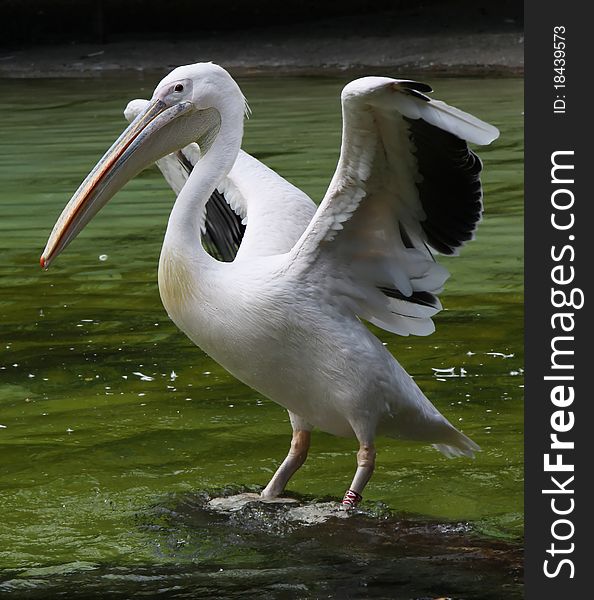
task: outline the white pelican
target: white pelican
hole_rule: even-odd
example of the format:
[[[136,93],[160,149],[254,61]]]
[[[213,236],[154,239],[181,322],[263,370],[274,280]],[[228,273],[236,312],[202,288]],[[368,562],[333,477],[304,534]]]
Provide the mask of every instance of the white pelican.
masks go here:
[[[240,149],[246,105],[240,88],[225,70],[209,62],[176,68],[159,83],[146,106],[129,105],[127,113],[141,112],[90,172],[60,215],[40,260],[45,269],[125,183],[147,166],[164,158],[159,164],[178,195],[171,212],[160,257],[158,277],[161,298],[168,315],[185,334],[237,378],[287,409],[293,430],[290,452],[261,494],[265,499],[281,494],[291,476],[305,462],[313,427],[338,435],[358,438],[357,470],[343,501],[345,509],[357,505],[374,469],[376,434],[431,443],[446,456],[472,456],[480,447],[448,422],[362,320],[402,335],[432,333],[432,317],[442,308],[437,297],[449,273],[433,259],[430,248],[451,255],[472,236],[482,214],[481,162],[465,143],[487,144],[497,138],[498,130],[470,115],[426,96],[432,89],[423,83],[380,77],[365,77],[351,82],[342,90],[343,132],[340,159],[329,188],[318,209],[306,195]],[[214,259],[200,242],[210,226],[209,241],[218,246],[223,260]]]

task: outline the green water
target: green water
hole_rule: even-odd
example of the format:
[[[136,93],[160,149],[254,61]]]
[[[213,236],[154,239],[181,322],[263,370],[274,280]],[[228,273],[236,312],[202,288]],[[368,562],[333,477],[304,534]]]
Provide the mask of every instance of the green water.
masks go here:
[[[247,523],[234,523],[223,533],[203,516],[196,523],[197,499],[229,486],[238,489],[264,485],[286,452],[291,432],[285,411],[236,381],[186,339],[168,319],[160,303],[156,281],[158,255],[173,196],[155,168],[147,170],[120,193],[45,274],[38,267],[39,254],[59,212],[86,173],[125,126],[121,111],[130,98],[149,96],[158,77],[133,79],[0,81],[0,541],[0,593],[39,594],[58,581],[61,590],[92,586],[99,595],[122,579],[145,590],[179,587],[179,598],[190,580],[179,580],[180,572],[248,568],[221,597],[228,597],[256,585],[272,562],[285,581],[292,569],[282,531],[262,532],[248,544]],[[377,332],[438,408],[484,449],[475,461],[446,459],[429,447],[378,439],[378,466],[364,498],[373,516],[360,529],[377,533],[386,510],[435,522],[462,522],[472,536],[495,543],[520,540],[523,526],[523,396],[522,221],[523,99],[520,79],[425,79],[437,90],[435,95],[498,126],[502,138],[479,153],[484,162],[485,215],[476,239],[455,259],[438,259],[453,273],[441,298],[446,309],[436,317],[437,332],[428,338],[405,338]],[[244,147],[319,201],[334,170],[340,141],[339,90],[346,80],[323,78],[250,78],[238,80],[254,112],[246,126]],[[355,469],[355,442],[316,432],[309,459],[288,486],[299,497],[342,497]],[[304,571],[284,597],[303,597],[322,580],[319,572]],[[368,555],[386,559],[380,547]],[[363,540],[351,539],[354,553]],[[334,532],[326,530],[319,539],[330,539]]]

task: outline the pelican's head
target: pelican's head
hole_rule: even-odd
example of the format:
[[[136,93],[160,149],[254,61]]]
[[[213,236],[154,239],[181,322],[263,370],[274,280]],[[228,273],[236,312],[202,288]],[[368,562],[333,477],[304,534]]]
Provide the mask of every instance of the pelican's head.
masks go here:
[[[242,127],[244,101],[242,93],[236,83],[224,69],[212,63],[200,63],[176,68],[158,84],[150,101],[104,155],[82,183],[62,212],[53,229],[40,260],[41,266],[46,270],[52,261],[78,234],[95,215],[125,184],[142,170],[157,160],[194,142],[198,142],[203,153],[208,151],[219,131],[223,112],[235,116],[239,110],[239,117],[235,127]]]

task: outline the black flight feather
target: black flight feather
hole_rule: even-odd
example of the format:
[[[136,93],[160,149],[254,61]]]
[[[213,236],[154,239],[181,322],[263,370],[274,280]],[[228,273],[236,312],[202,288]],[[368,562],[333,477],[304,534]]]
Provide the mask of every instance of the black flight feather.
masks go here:
[[[206,208],[205,231],[203,242],[204,247],[213,257],[226,262],[231,262],[235,259],[245,232],[246,226],[242,223],[242,219],[233,211],[225,199],[224,195],[215,189],[207,203]]]
[[[383,286],[377,288],[388,297],[405,301],[414,304],[435,308],[438,306],[438,301],[435,295],[429,292],[423,291],[414,291],[410,296],[406,296],[396,288],[385,287]]]
[[[419,196],[426,218],[421,224],[430,245],[443,254],[452,254],[465,242],[471,239],[482,214],[482,190],[479,176],[482,169],[482,163],[476,154],[469,149],[465,141],[452,134],[419,119],[404,118],[409,125],[409,133],[421,178],[417,185]]]

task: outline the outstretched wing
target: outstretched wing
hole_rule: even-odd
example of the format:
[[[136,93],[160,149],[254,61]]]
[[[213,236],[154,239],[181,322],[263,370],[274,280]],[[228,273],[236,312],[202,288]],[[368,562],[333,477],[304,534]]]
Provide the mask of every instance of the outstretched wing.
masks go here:
[[[449,273],[434,260],[430,247],[444,254],[455,254],[464,243],[472,238],[482,213],[482,191],[479,176],[482,166],[479,158],[468,148],[467,143],[488,144],[499,136],[497,129],[468,114],[426,96],[431,87],[417,82],[377,77],[365,77],[349,83],[342,92],[343,130],[341,153],[337,168],[328,190],[314,218],[291,252],[290,259],[296,269],[311,270],[314,266],[332,272],[332,280],[336,282],[336,293],[348,298],[356,314],[387,330],[404,335],[427,335],[435,329],[431,317],[442,308],[437,296]]]
[[[308,225],[316,210],[316,205],[306,194],[249,154],[241,150],[232,169],[215,190],[207,203],[202,231],[204,244],[208,252],[221,261],[234,261],[237,257],[262,256],[286,253],[290,250]],[[198,145],[194,143],[157,161],[157,166],[176,195],[181,191],[201,154]],[[126,118],[131,122],[149,101],[138,99],[130,102],[124,112]]]

